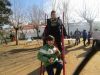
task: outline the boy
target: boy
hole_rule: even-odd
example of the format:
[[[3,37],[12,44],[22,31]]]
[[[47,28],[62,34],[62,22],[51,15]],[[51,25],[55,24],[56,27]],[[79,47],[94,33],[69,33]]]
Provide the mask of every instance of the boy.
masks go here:
[[[62,62],[58,60],[58,56],[59,57],[61,53],[60,52],[54,45],[54,37],[50,35],[46,38],[46,43],[40,50],[38,54],[38,59],[44,63],[44,65],[46,68],[48,75],[60,75],[61,74],[62,66],[63,68]],[[53,68],[56,68],[56,73],[54,74]]]
[[[88,32],[88,40],[87,44],[90,45],[90,44],[91,32]]]

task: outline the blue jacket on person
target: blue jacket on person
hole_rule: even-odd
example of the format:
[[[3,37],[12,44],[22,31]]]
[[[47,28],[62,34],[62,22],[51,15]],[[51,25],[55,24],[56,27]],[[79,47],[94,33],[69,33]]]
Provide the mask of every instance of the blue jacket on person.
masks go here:
[[[87,36],[88,38],[87,33],[85,29],[83,32],[83,38],[87,38]]]

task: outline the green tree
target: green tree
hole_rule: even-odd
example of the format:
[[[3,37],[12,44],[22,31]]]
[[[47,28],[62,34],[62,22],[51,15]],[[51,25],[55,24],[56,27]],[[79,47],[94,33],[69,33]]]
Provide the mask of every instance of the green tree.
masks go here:
[[[10,6],[11,8],[11,2],[10,4],[9,0],[0,0],[0,26],[2,26],[6,24],[10,23],[9,18],[9,17],[12,13]],[[7,41],[5,37],[4,36],[2,30],[3,32],[2,27],[0,27],[1,32],[0,30],[1,35],[5,42],[6,45],[7,43]]]
[[[0,25],[2,25],[10,23],[9,18],[9,17],[12,13],[10,6],[11,8],[11,2],[10,4],[9,0],[0,0]]]

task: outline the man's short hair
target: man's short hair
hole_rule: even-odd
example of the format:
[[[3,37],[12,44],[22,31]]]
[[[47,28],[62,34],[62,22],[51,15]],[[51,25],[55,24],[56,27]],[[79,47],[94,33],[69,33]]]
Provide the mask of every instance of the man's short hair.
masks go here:
[[[51,12],[52,15],[52,13],[56,13],[55,9],[54,11],[53,9]]]

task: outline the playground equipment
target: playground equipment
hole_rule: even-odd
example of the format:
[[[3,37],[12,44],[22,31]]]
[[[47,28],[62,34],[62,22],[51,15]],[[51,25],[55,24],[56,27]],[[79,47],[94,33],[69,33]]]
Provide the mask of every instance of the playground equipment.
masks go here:
[[[62,51],[63,63],[63,75],[65,75],[65,55],[64,42],[64,37],[63,30],[63,26],[62,26],[61,30],[62,34],[62,39],[61,37],[62,41]],[[64,25],[64,11],[63,13],[63,23]]]

